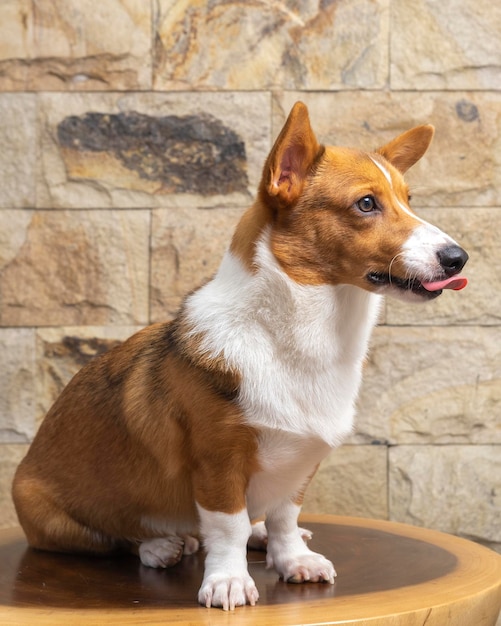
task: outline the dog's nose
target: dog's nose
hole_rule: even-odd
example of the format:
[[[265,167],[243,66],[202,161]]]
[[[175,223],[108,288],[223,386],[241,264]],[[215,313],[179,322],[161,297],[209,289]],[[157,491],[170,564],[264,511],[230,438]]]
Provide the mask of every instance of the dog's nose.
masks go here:
[[[447,276],[452,276],[460,272],[466,263],[469,257],[465,250],[463,250],[459,245],[453,244],[440,249],[437,253],[438,258],[441,265]]]

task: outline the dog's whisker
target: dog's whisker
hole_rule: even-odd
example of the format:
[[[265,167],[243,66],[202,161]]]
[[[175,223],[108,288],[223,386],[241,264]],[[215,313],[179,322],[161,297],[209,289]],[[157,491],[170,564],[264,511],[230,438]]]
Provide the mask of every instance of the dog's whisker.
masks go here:
[[[388,270],[389,282],[391,286],[392,282],[392,267],[394,263],[398,258],[399,257],[403,255],[403,253],[401,252],[399,252],[391,259]]]

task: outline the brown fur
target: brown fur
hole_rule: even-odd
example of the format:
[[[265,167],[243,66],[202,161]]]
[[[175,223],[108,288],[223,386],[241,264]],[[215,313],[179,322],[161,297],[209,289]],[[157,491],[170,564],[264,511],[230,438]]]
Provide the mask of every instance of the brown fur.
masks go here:
[[[249,479],[257,470],[258,431],[247,425],[237,400],[241,374],[228,368],[222,355],[212,360],[201,350],[202,335],[194,334],[182,311],[175,322],[152,325],[88,364],[70,382],[47,415],[14,480],[13,495],[21,523],[32,546],[54,550],[110,551],[161,534],[142,525],[141,518],[180,521],[189,532],[197,531],[196,502],[206,510],[233,513],[243,510]],[[297,282],[312,285],[350,283],[370,290],[364,276],[368,269],[359,259],[369,259],[370,269],[384,271],[413,227],[413,218],[402,214],[385,189],[387,183],[366,154],[355,150],[320,146],[311,129],[305,105],[297,103],[266,161],[256,202],[241,219],[230,248],[252,272],[256,242],[264,228],[270,225],[272,250],[284,270]],[[432,127],[420,127],[382,148],[377,156],[391,174],[398,198],[406,205],[408,192],[398,169],[402,172],[419,159],[431,139]],[[368,193],[387,200],[384,219],[362,218],[352,209],[355,202]],[[296,495],[299,504],[303,492]]]
[[[91,362],[73,378],[49,412],[27,455],[17,470],[13,491],[20,521],[31,545],[47,549],[105,551],[121,546],[124,540],[149,536],[140,525],[141,515],[185,521],[195,533],[197,528],[195,500],[207,509],[231,513],[243,509],[246,482],[255,468],[256,437],[253,429],[244,424],[234,399],[239,379],[213,362],[207,363],[195,348],[188,358],[189,343],[185,345],[176,339],[177,326],[171,323],[153,325],[139,332],[123,344]]]

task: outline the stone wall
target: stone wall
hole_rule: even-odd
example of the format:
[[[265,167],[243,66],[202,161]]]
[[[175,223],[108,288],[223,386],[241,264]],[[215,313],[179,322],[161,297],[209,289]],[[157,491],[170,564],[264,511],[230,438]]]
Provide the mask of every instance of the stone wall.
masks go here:
[[[183,295],[214,272],[240,213],[252,200],[265,157],[292,104],[299,98],[308,103],[314,128],[323,142],[373,148],[413,125],[432,122],[437,136],[427,156],[409,173],[417,212],[454,235],[470,253],[468,289],[460,294],[448,292],[431,304],[416,307],[388,301],[375,333],[360,400],[356,434],[324,463],[306,497],[306,510],[386,518],[437,528],[501,548],[501,200],[501,9],[490,0],[326,0],[263,1],[135,0],[4,0],[0,4],[0,520],[1,527],[17,523],[9,495],[11,477],[45,413],[71,375],[87,361],[149,322],[173,317]]]

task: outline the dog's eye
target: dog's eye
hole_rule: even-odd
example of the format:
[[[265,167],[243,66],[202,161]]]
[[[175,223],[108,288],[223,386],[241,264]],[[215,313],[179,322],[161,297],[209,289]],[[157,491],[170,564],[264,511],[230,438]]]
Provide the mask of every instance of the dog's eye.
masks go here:
[[[377,205],[374,197],[369,195],[362,198],[356,202],[355,206],[361,211],[365,213],[371,212],[377,209]]]

